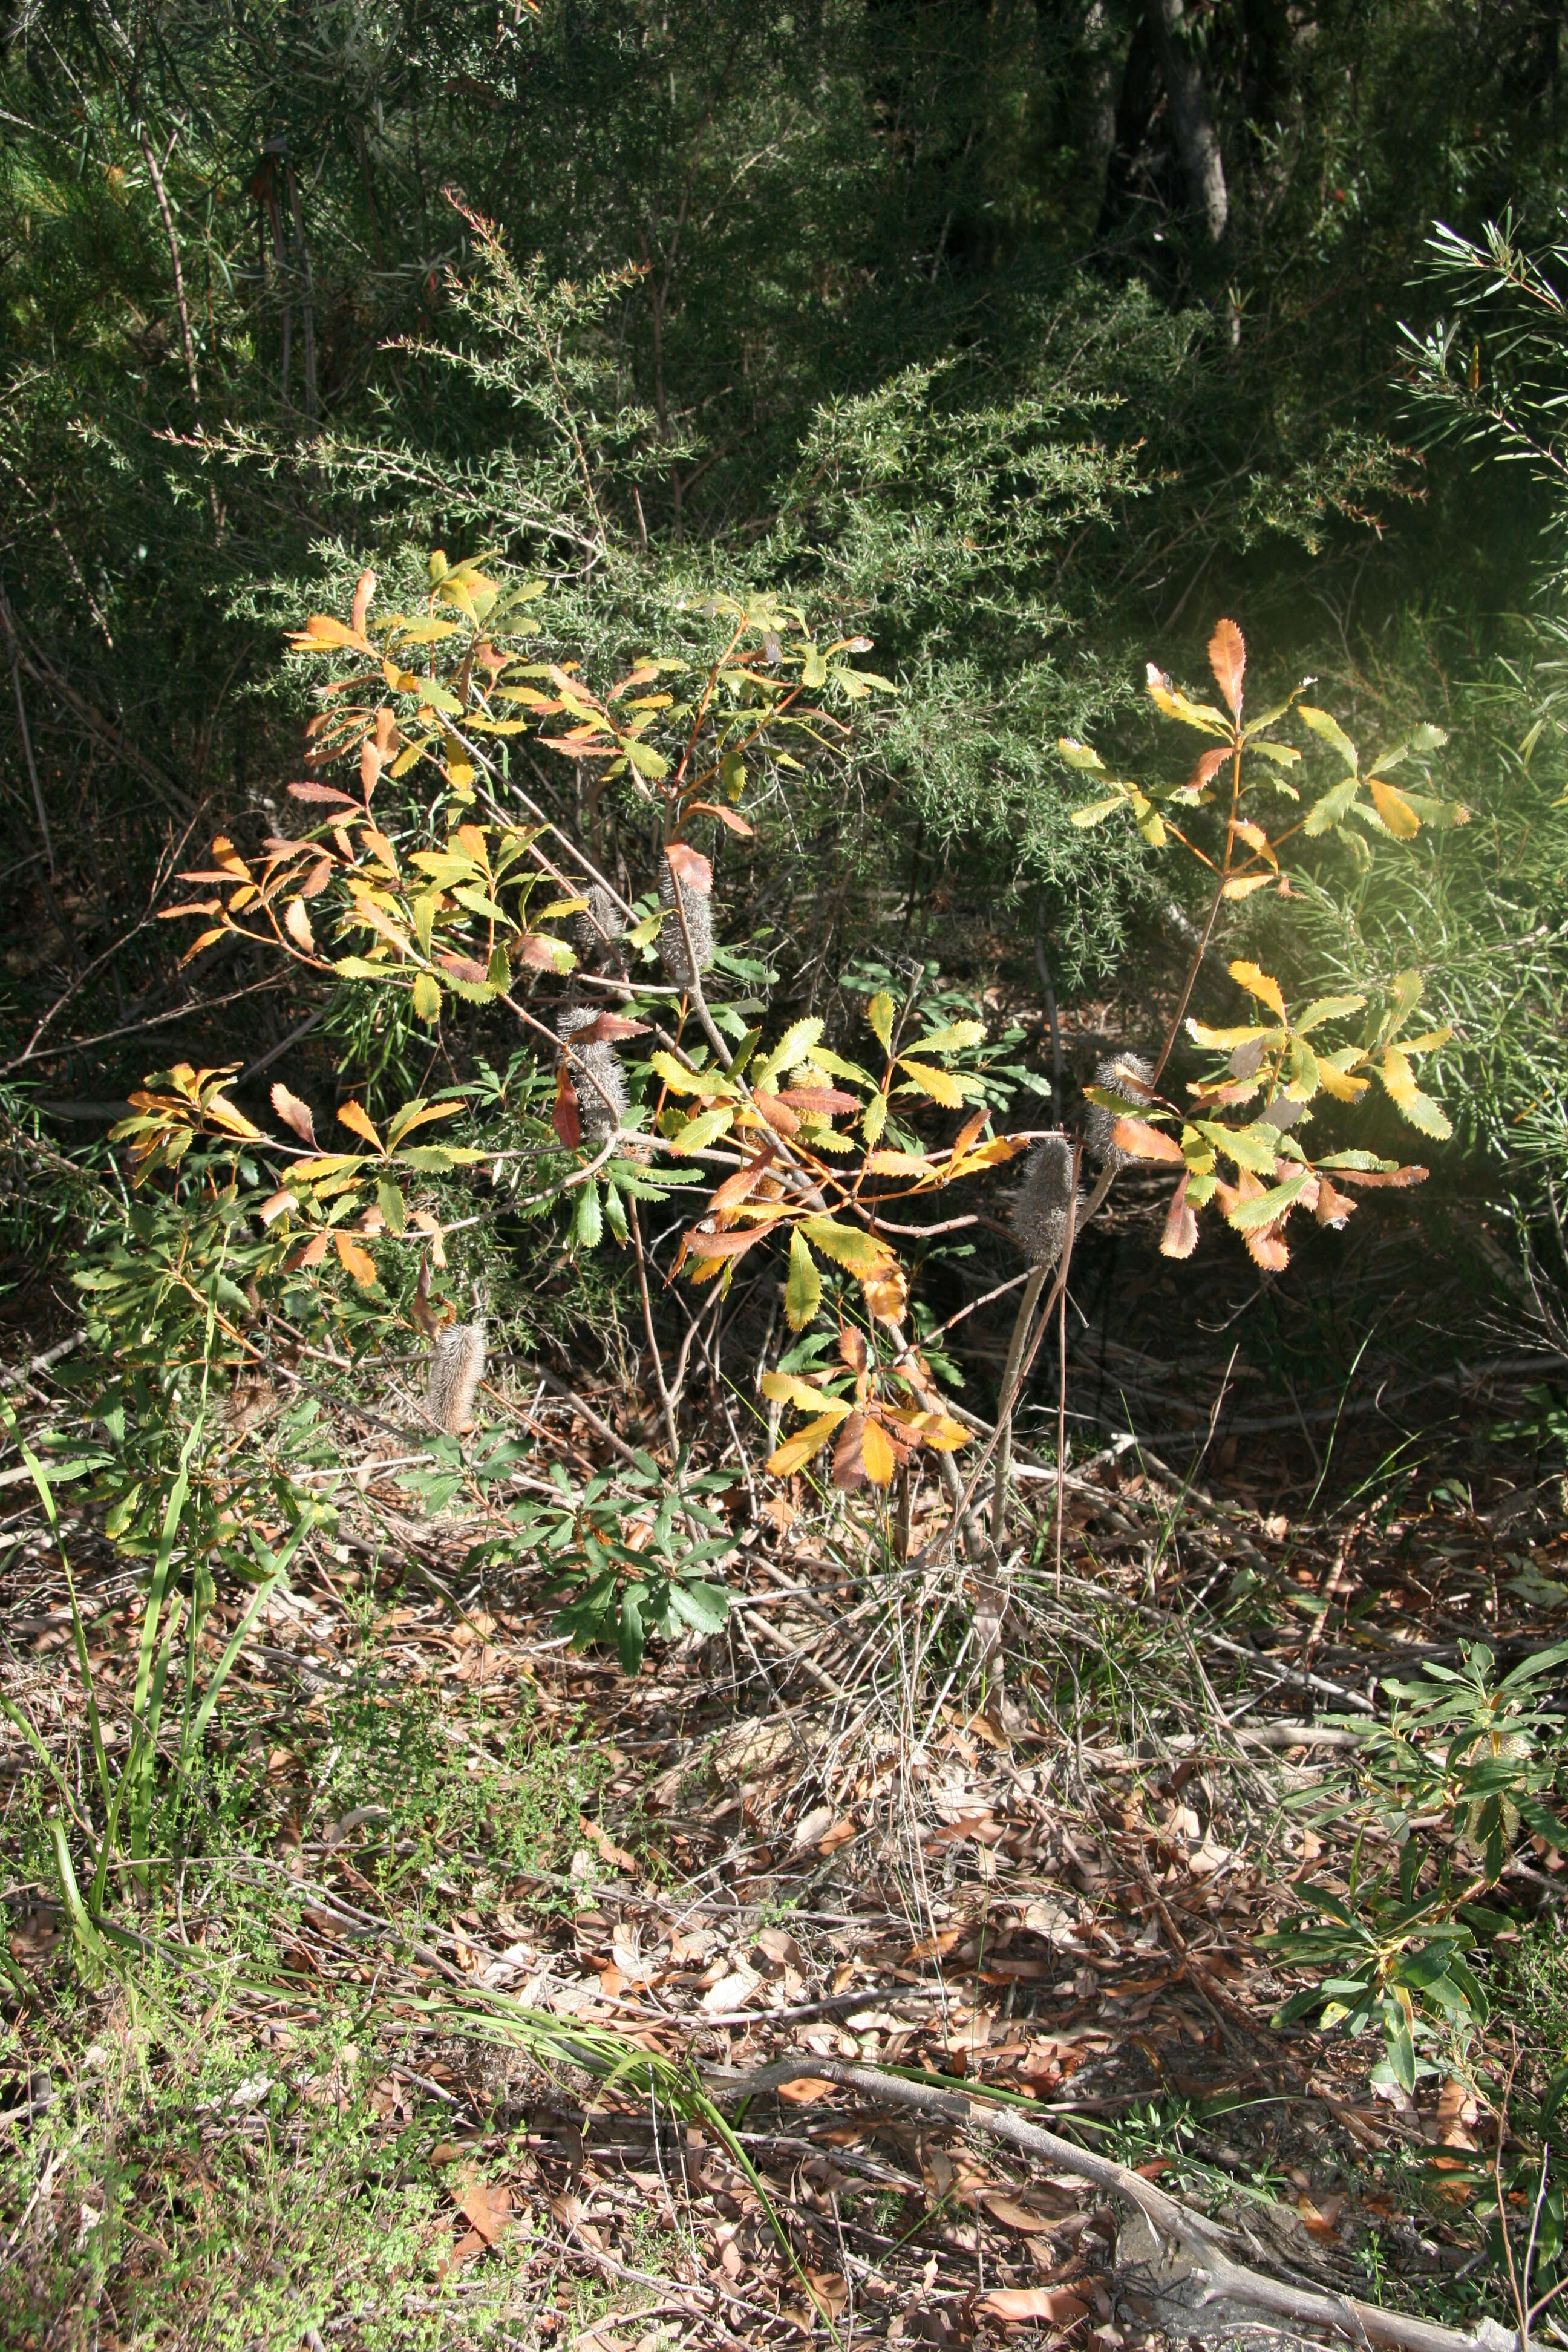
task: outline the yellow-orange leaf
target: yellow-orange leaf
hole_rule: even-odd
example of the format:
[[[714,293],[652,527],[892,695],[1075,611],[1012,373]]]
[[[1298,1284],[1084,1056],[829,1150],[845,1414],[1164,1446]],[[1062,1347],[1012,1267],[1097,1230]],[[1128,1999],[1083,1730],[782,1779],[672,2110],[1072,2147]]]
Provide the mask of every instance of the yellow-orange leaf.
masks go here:
[[[890,1262],[888,1266],[863,1279],[862,1289],[868,1310],[876,1320],[894,1327],[902,1321],[908,1304],[908,1283],[902,1268],[895,1262]]]
[[[384,1147],[376,1129],[360,1103],[352,1101],[340,1107],[336,1114],[338,1121],[363,1139],[370,1142],[378,1152],[384,1152]]]
[[[875,1150],[868,1155],[865,1164],[868,1173],[892,1175],[920,1175],[933,1172],[931,1160],[926,1155],[888,1149]]]
[[[1366,781],[1376,812],[1390,834],[1400,839],[1411,839],[1419,831],[1419,820],[1414,809],[1399,792],[1374,776],[1369,776]]]
[[[1116,1146],[1137,1159],[1184,1163],[1184,1155],[1180,1145],[1174,1139],[1145,1122],[1125,1116],[1117,1119],[1111,1135]]]
[[[960,1108],[966,1098],[963,1088],[955,1077],[947,1071],[901,1056],[899,1066],[928,1096],[944,1108]]]
[[[1217,624],[1209,644],[1208,652],[1212,670],[1224,699],[1236,719],[1240,719],[1246,656],[1245,642],[1239,627],[1229,618],[1222,618]]]
[[[779,1478],[791,1475],[816,1454],[827,1442],[845,1416],[847,1408],[837,1407],[823,1414],[778,1447],[765,1465],[768,1474]]]
[[[284,927],[292,940],[307,953],[313,953],[315,949],[313,933],[302,898],[296,897],[289,900],[284,912]]]
[[[1279,983],[1253,962],[1236,960],[1229,964],[1230,975],[1247,991],[1269,1007],[1282,1023],[1286,1016],[1285,1002]]]
[[[332,1234],[340,1262],[360,1287],[367,1289],[374,1286],[377,1276],[374,1258],[346,1234],[340,1229]]]
[[[862,1433],[861,1445],[861,1460],[867,1477],[873,1486],[885,1486],[890,1482],[896,1464],[893,1448],[885,1432],[875,1421],[868,1420]]]

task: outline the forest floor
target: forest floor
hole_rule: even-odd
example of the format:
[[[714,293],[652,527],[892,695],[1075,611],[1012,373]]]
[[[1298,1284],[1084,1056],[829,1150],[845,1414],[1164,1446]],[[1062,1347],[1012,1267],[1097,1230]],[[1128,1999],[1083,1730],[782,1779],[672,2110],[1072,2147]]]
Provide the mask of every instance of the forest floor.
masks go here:
[[[1560,1435],[1526,1396],[1552,1369],[1501,1296],[1466,1363],[1420,1339],[1440,1265],[1431,1228],[1393,1219],[1363,1251],[1355,1344],[1329,1379],[1331,1296],[1300,1361],[1302,1299],[1274,1285],[1264,1318],[1231,1328],[1256,1275],[1178,1328],[1165,1270],[1113,1227],[1087,1261],[1068,1392],[1100,1425],[1076,1437],[1058,1562],[1043,1393],[997,1654],[979,1656],[964,1572],[918,1564],[948,1507],[932,1480],[917,1494],[902,1566],[865,1496],[734,1494],[727,1630],[651,1654],[637,1676],[559,1636],[538,1560],[469,1565],[486,1521],[411,1443],[340,1414],[321,1483],[340,1510],[333,1533],[304,1548],[243,1643],[205,1743],[158,1813],[147,1869],[124,1868],[85,1937],[50,1862],[51,1788],[17,1717],[79,1793],[89,1734],[64,1560],[73,1574],[108,1752],[123,1751],[146,1575],[61,1488],[58,1546],[19,1478],[0,1497],[5,1890],[10,1983],[0,2025],[0,2337],[27,2352],[65,2347],[582,2347],[587,2352],[824,2343],[1150,2345],[1244,2339],[1243,2315],[1181,2309],[1138,2268],[1124,2201],[994,2136],[985,2116],[1025,2116],[1217,2219],[1250,2268],[1464,2328],[1512,2316],[1477,2223],[1497,2126],[1442,2053],[1414,2095],[1367,2084],[1381,2045],[1270,2024],[1298,1979],[1259,1945],[1310,1879],[1338,1891],[1393,1851],[1357,1792],[1353,1756],[1381,1678],[1484,1640],[1506,1660],[1559,1637],[1568,1582]],[[1500,2070],[1512,2030],[1536,2071],[1568,2055],[1559,1855],[1521,1843],[1502,1885],[1518,1923],[1487,1955]],[[607,1444],[559,1389],[641,1444],[634,1401],[574,1367],[556,1390],[502,1362],[480,1412],[580,1484]],[[68,1401],[48,1370],[9,1391],[25,1427],[58,1420]],[[221,1591],[201,1646],[216,1661],[245,1599]],[[974,2109],[911,2105],[899,2086],[975,2096]],[[746,2094],[746,2080],[784,2061],[808,2071]]]

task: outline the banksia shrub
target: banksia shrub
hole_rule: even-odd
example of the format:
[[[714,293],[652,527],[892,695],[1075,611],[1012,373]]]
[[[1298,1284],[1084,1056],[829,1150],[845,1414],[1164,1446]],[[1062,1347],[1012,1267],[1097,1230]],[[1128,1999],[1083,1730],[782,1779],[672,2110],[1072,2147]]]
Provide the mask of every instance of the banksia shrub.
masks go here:
[[[1058,1258],[1065,1244],[1073,1182],[1073,1147],[1066,1135],[1050,1135],[1034,1148],[1026,1163],[1024,1180],[1015,1203],[1012,1221],[1014,1232],[1027,1258],[1037,1266],[1049,1266]]]
[[[623,911],[605,887],[595,883],[587,892],[588,906],[574,919],[573,935],[576,947],[584,958],[614,959],[615,943],[623,938],[626,926]]]
[[[710,897],[679,881],[667,859],[661,860],[658,882],[659,899],[667,913],[658,936],[658,946],[660,959],[673,985],[689,989],[696,975],[710,967],[714,955],[712,911]],[[683,913],[696,962],[694,973],[679,919]]]
[[[1096,1067],[1093,1084],[1133,1102],[1147,1100],[1152,1092],[1153,1065],[1140,1055],[1125,1053],[1102,1059]],[[1113,1130],[1120,1114],[1091,1101],[1085,1124],[1085,1143],[1088,1155],[1106,1168],[1118,1169],[1132,1164],[1136,1157],[1113,1142]]]
[[[574,1046],[566,1057],[576,1097],[582,1140],[595,1147],[605,1142],[617,1132],[628,1103],[622,1066],[613,1045],[602,1040]],[[563,1009],[557,1020],[557,1034],[564,1046],[598,1018],[596,1007],[573,1006]]]

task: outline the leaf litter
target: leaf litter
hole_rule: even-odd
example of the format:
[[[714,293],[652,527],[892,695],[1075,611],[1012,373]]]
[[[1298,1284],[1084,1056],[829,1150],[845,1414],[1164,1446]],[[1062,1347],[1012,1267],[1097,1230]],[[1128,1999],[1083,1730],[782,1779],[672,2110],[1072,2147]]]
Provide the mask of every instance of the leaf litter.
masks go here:
[[[428,1516],[392,1466],[391,1444],[345,1424],[337,1530],[306,1548],[247,1641],[220,1711],[224,1749],[253,1760],[244,1839],[188,1862],[85,2000],[91,2031],[124,2033],[123,1976],[143,1954],[209,2004],[269,2088],[200,2121],[202,2149],[272,2130],[301,2163],[324,2111],[349,2101],[433,2189],[419,2261],[378,2312],[324,2294],[336,2344],[368,2343],[436,2298],[460,2343],[469,2282],[548,2343],[777,2342],[1163,2344],[1175,2305],[1136,2280],[1123,2202],[998,2140],[974,2118],[1020,2116],[1171,2190],[1225,2233],[1228,2260],[1319,2294],[1368,2295],[1370,2246],[1389,2305],[1445,2304],[1476,2259],[1475,2185],[1497,2129],[1460,2075],[1369,2089],[1370,2045],[1269,2022],[1293,1982],[1259,1947],[1306,1877],[1345,1885],[1348,1842],[1299,1802],[1339,1769],[1371,1660],[1434,1654],[1471,1619],[1416,1557],[1463,1562],[1497,1638],[1541,1642],[1553,1631],[1542,1592],[1568,1538],[1554,1486],[1534,1498],[1529,1581],[1509,1492],[1484,1504],[1439,1480],[1403,1514],[1311,1521],[1207,1494],[1112,1452],[1076,1475],[1066,1500],[1066,1571],[1014,1566],[1006,1677],[963,1671],[964,1575],[856,1561],[852,1512],[826,1517],[802,1483],[734,1532],[727,1629],[665,1649],[637,1678],[563,1644],[530,1566],[467,1574],[477,1527],[453,1496]],[[58,1552],[26,1529],[9,1552],[5,1684],[53,1754],[72,1756],[86,1734]],[[26,1992],[7,2042],[9,2127],[51,2144],[26,2103],[70,1953],[69,1921],[47,1879],[15,1870],[5,1890],[11,1974]],[[346,1700],[384,1725],[415,1694],[426,1705],[440,1770],[412,1801],[391,1781],[334,1812]],[[111,1701],[136,1635],[135,1585],[82,1512],[66,1522],[81,1608]],[[1237,1642],[1185,1607],[1205,1583],[1263,1575],[1328,1607]],[[25,2269],[66,2227],[45,2163],[30,2209],[6,2222]],[[588,1473],[600,1449],[567,1410],[531,1401],[541,1451]],[[125,2238],[110,2302],[133,2312],[153,2258]],[[1537,1838],[1509,1868],[1553,1900],[1562,1859]],[[316,2063],[324,2021],[353,2017],[354,2075]],[[519,1785],[540,1817],[510,1852],[489,1826]],[[913,1562],[947,1509],[933,1486],[906,1539]],[[14,1799],[30,1767],[8,1721],[0,1728]],[[897,2085],[959,2104],[963,2116],[903,2104]],[[608,2303],[585,2336],[575,2317],[588,2285]],[[466,1813],[447,1782],[484,1791]],[[99,2341],[130,2344],[104,2311]],[[1214,2331],[1195,2308],[1177,2334]]]

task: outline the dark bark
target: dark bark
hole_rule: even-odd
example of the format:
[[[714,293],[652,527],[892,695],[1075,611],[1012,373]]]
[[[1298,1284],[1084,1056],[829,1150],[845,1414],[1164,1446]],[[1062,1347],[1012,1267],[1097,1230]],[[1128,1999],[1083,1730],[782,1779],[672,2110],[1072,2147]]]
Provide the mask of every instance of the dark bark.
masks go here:
[[[1221,243],[1229,222],[1229,200],[1223,159],[1202,60],[1192,41],[1191,24],[1184,0],[1146,0],[1148,19],[1158,44],[1163,71],[1171,127],[1190,207],[1202,217],[1210,244]]]

